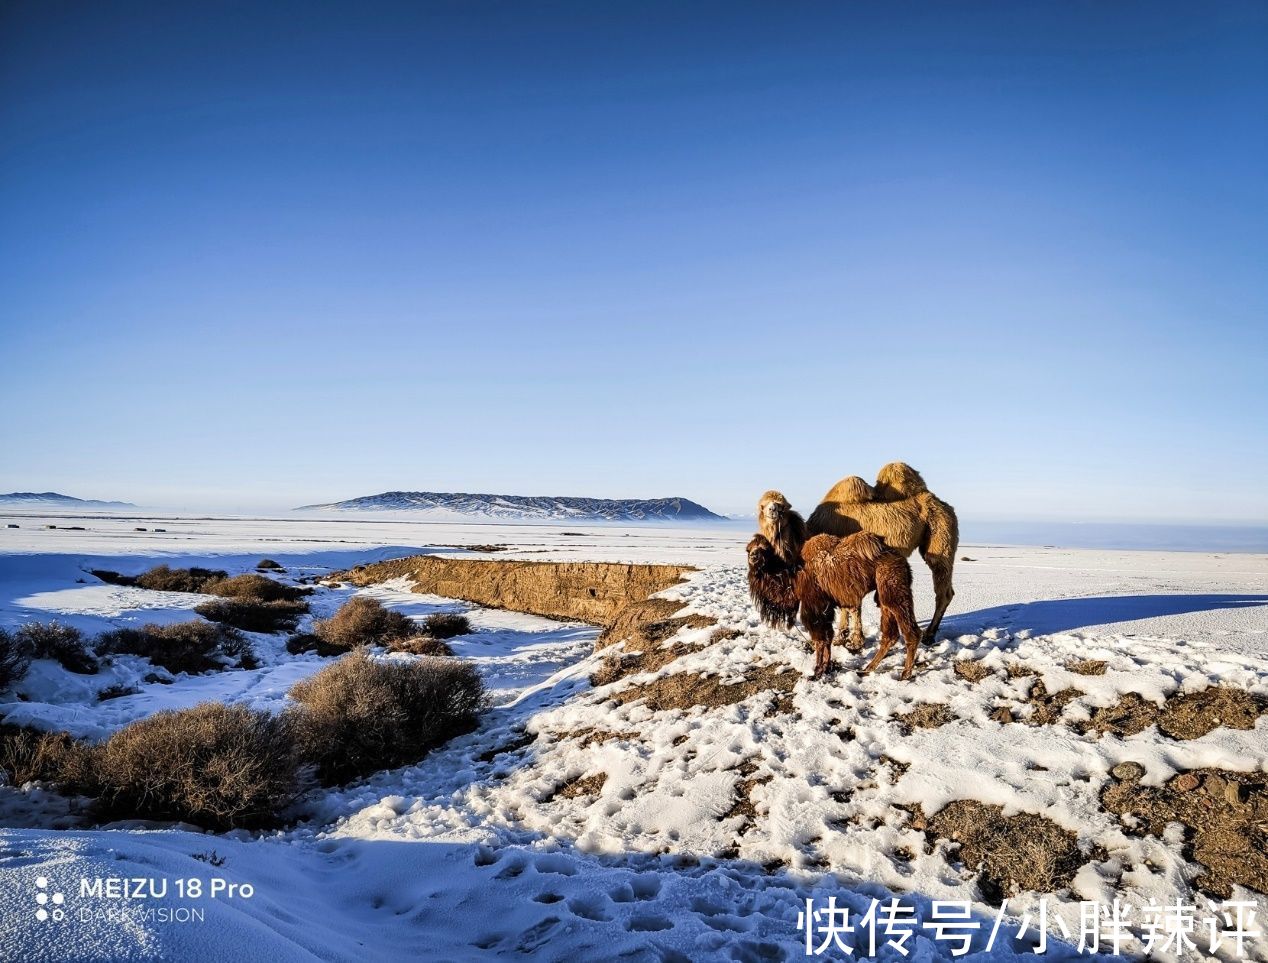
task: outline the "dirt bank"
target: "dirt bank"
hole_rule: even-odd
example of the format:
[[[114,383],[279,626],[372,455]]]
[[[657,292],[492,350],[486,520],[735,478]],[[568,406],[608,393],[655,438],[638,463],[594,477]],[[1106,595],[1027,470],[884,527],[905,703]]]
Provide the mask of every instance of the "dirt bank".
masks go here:
[[[491,608],[503,608],[550,617],[586,622],[607,627],[613,623],[621,610],[675,584],[692,569],[688,566],[599,562],[550,562],[499,560],[456,559],[430,555],[420,555],[357,567],[338,577],[360,586],[407,576],[414,591],[460,599]]]

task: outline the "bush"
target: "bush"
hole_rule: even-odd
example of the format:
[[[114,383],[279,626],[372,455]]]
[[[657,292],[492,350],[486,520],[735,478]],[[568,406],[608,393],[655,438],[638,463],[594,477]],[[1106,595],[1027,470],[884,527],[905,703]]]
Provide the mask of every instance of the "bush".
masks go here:
[[[427,658],[406,661],[378,660],[359,650],[291,688],[290,695],[302,708],[296,713],[304,756],[317,765],[318,777],[328,786],[377,771],[418,761],[431,749],[457,734],[471,730],[484,703],[484,690],[480,677],[471,664],[453,659]]]
[[[384,645],[393,640],[406,638],[418,634],[418,626],[403,614],[389,610],[376,600],[365,596],[355,596],[347,601],[331,618],[314,622],[313,633],[332,649],[346,651],[364,645]]]
[[[105,633],[98,638],[97,651],[99,655],[116,654],[131,654],[147,658],[155,665],[174,673],[186,672],[196,674],[225,668],[225,659],[237,659],[245,668],[248,660],[254,663],[254,656],[249,643],[236,629],[199,620],[161,626],[148,624],[138,628],[124,628]]]
[[[440,639],[427,635],[416,635],[405,638],[390,640],[387,644],[388,651],[428,656],[451,657],[455,654],[450,646]]]
[[[271,633],[293,629],[301,616],[309,610],[305,603],[285,600],[265,601],[235,598],[222,598],[205,602],[195,607],[195,612],[206,619],[249,632]]]
[[[15,684],[23,678],[28,670],[31,657],[28,647],[12,634],[0,628],[0,691]]]
[[[198,593],[205,593],[209,585],[225,579],[228,574],[224,571],[199,568],[195,567],[187,569],[171,569],[167,564],[161,564],[134,578],[128,583],[144,588],[160,591]]]
[[[4,772],[10,785],[17,786],[34,781],[51,783],[64,792],[78,794],[93,794],[96,790],[96,750],[91,745],[75,739],[65,732],[49,733],[31,729],[0,726],[0,771]]]
[[[215,829],[262,825],[275,821],[278,813],[298,795],[299,762],[292,717],[206,702],[186,711],[161,711],[114,733],[99,751],[99,771],[102,807],[107,811],[131,817],[186,820]]]
[[[274,579],[255,573],[248,573],[229,578],[220,579],[206,584],[203,593],[228,598],[266,602],[283,600],[288,601],[296,601],[309,594],[311,590],[287,585]]]
[[[448,639],[459,635],[468,634],[472,631],[469,619],[465,615],[457,613],[435,613],[426,617],[423,621],[423,629],[426,634],[438,639]]]
[[[272,559],[266,558],[259,561],[256,566],[257,570],[269,570],[284,571],[283,565]]]
[[[98,663],[87,650],[83,642],[82,632],[74,627],[54,621],[47,623],[30,622],[21,626],[15,633],[17,645],[36,659],[45,658],[55,660],[69,671],[81,674],[96,674],[99,670]]]

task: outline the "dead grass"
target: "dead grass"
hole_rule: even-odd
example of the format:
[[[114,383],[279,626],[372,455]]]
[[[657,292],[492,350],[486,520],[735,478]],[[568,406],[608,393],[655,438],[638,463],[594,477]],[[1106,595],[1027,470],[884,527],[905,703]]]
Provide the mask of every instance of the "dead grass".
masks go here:
[[[1083,694],[1080,690],[1069,687],[1050,694],[1042,681],[1037,681],[1032,685],[1026,702],[1033,710],[1022,721],[1031,726],[1054,725],[1059,721],[1066,705]]]
[[[951,722],[955,718],[947,704],[937,703],[924,703],[917,706],[907,713],[894,715],[894,718],[909,730],[914,729],[929,729],[938,728]]]
[[[1200,691],[1172,696],[1160,707],[1135,693],[1125,693],[1114,705],[1093,710],[1090,721],[1077,727],[1080,731],[1130,736],[1156,725],[1162,734],[1179,741],[1198,738],[1221,726],[1244,730],[1253,729],[1259,716],[1268,711],[1268,699],[1228,686],[1212,686]]]
[[[415,635],[409,637],[389,640],[386,647],[390,651],[422,656],[449,657],[455,656],[452,649],[444,640],[428,635]]]
[[[949,804],[927,821],[927,832],[935,838],[943,838],[959,844],[959,858],[966,868],[978,870],[978,886],[984,900],[997,907],[1008,894],[1024,891],[1051,893],[1068,887],[1075,874],[1086,860],[1077,846],[1077,836],[1042,816],[1026,813],[1004,817],[1002,806],[988,805],[972,800],[960,800]]]
[[[714,619],[701,615],[675,616],[684,607],[682,602],[666,599],[650,598],[643,601],[625,606],[618,614],[612,624],[601,633],[595,644],[596,651],[624,641],[627,651],[643,651],[664,641],[683,627],[705,627],[716,623]]]
[[[992,670],[980,661],[965,659],[960,659],[953,663],[954,674],[959,678],[972,683],[976,683],[994,674]]]
[[[642,685],[632,686],[614,693],[611,698],[621,705],[642,699],[652,711],[686,710],[698,707],[715,708],[734,704],[757,694],[768,692],[781,696],[790,695],[800,678],[800,673],[787,664],[773,664],[750,669],[739,682],[724,682],[720,676],[691,673],[676,673],[662,676]],[[791,700],[786,700],[787,708],[791,709]]]
[[[1115,777],[1102,792],[1101,803],[1107,811],[1123,816],[1129,814],[1136,819],[1124,823],[1125,831],[1139,835],[1147,833],[1161,838],[1168,824],[1176,821],[1188,827],[1183,851],[1185,858],[1203,865],[1206,869],[1194,882],[1204,892],[1224,900],[1232,897],[1234,884],[1268,894],[1268,783],[1263,773],[1246,774],[1214,769],[1202,769],[1179,774],[1163,786],[1142,786],[1143,767],[1126,765],[1115,768]]]
[[[599,795],[607,779],[607,774],[600,772],[565,782],[555,790],[547,800],[557,798],[572,799]]]
[[[1107,662],[1103,660],[1086,659],[1084,660],[1077,660],[1067,664],[1066,668],[1073,673],[1089,676],[1101,676],[1105,674],[1107,667]]]

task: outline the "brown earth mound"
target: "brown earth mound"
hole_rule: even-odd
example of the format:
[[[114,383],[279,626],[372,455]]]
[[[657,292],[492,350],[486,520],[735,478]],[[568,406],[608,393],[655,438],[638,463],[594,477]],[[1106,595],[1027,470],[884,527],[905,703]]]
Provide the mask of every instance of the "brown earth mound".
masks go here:
[[[777,698],[778,711],[790,711],[790,695],[802,675],[786,663],[751,668],[739,682],[723,682],[721,676],[690,673],[676,673],[660,677],[642,685],[632,686],[615,693],[610,697],[620,705],[643,700],[652,711],[687,710],[697,707],[715,708],[734,704],[759,693],[768,691],[786,698]]]

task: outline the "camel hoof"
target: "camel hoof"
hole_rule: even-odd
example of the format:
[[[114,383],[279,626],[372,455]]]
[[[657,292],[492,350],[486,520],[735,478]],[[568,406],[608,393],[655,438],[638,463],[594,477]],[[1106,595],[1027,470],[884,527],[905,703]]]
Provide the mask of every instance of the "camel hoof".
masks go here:
[[[845,644],[847,651],[854,653],[859,653],[864,649],[866,642],[865,638],[860,637],[856,639],[852,638],[848,639]]]

